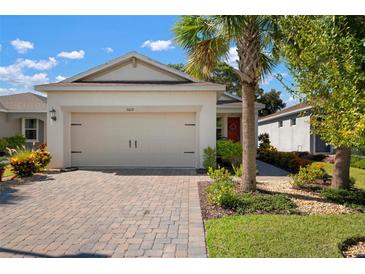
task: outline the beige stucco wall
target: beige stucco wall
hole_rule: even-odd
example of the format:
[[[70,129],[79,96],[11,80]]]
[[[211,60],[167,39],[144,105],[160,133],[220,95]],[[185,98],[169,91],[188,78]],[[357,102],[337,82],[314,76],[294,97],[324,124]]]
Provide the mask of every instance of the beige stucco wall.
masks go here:
[[[164,72],[157,68],[141,61],[140,60],[136,60],[134,65],[131,61],[122,64],[117,68],[112,68],[101,73],[87,77],[83,80],[91,81],[89,80],[96,81],[173,81],[182,80],[175,75]]]
[[[16,119],[10,119],[7,113],[1,112],[0,113],[0,138],[13,136],[14,135],[21,133],[21,120],[20,118]]]
[[[38,119],[38,142],[26,144],[27,148],[31,148],[34,146],[45,143],[46,139],[46,125],[47,113],[8,113],[0,112],[0,138],[13,136],[17,134],[22,134],[22,118]]]
[[[115,91],[77,91],[69,92],[48,92],[48,108],[54,108],[56,111],[57,121],[52,121],[48,116],[48,127],[47,142],[53,157],[51,163],[51,167],[55,168],[68,167],[71,163],[70,131],[71,117],[71,112],[126,112],[128,108],[133,108],[137,112],[151,112],[155,111],[162,112],[196,112],[196,146],[197,168],[202,167],[202,163],[203,149],[208,146],[215,147],[216,137],[216,93],[208,91],[180,92],[167,91],[162,92],[148,91],[150,92],[134,91],[121,92]]]

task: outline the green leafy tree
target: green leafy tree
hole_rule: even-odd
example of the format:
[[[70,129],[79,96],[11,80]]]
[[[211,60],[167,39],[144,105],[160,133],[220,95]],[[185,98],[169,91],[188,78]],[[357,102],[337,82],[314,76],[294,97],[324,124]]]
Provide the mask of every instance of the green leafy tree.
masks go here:
[[[227,64],[222,62],[218,64],[216,68],[212,72],[206,80],[216,83],[226,85],[226,91],[235,95],[241,96],[241,82],[239,77],[237,73],[234,68]],[[272,89],[268,92],[264,92],[260,87],[256,92],[255,97],[256,97],[256,101],[265,105],[264,109],[258,111],[258,115],[261,117],[274,113],[286,107],[286,105],[280,96],[282,92]],[[178,63],[180,64],[168,64],[172,67],[183,72],[186,72],[184,64]]]
[[[238,68],[236,71],[239,77],[241,86],[242,106],[242,138],[243,148],[242,159],[243,169],[242,182],[240,186],[241,191],[254,191],[256,188],[256,147],[255,124],[255,94],[258,88],[259,82],[266,73],[270,72],[275,62],[271,55],[267,52],[275,52],[275,46],[272,42],[276,30],[271,17],[267,16],[182,16],[173,28],[176,43],[186,50],[188,54],[188,62],[186,66],[187,72],[198,78],[209,78],[222,61],[228,57],[229,51],[232,44],[237,46],[238,61],[237,62]]]
[[[272,89],[268,92],[264,92],[264,90],[263,89],[259,89],[256,93],[256,101],[265,105],[264,109],[259,110],[258,115],[261,117],[274,113],[286,107],[286,103],[280,98],[281,92],[274,89]]]
[[[281,47],[297,86],[290,88],[312,107],[311,123],[312,131],[335,147],[336,153],[332,183],[333,188],[346,188],[350,187],[349,172],[351,148],[363,148],[365,144],[365,87],[364,20],[364,16],[353,17],[343,16],[290,16],[280,18],[279,23],[282,34],[282,42]]]
[[[173,68],[182,72],[186,72],[185,69],[185,65],[181,63],[176,63],[178,64],[169,64],[167,65]]]

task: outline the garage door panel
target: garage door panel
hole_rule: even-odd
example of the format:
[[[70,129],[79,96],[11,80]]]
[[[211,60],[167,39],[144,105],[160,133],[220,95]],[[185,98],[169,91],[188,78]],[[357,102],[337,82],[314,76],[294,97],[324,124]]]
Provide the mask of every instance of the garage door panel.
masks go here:
[[[82,153],[72,153],[72,166],[135,166],[158,167],[195,167],[195,126],[187,125],[195,123],[195,113],[98,113],[72,113],[72,124],[82,124],[80,125],[71,127],[71,143],[72,151]]]

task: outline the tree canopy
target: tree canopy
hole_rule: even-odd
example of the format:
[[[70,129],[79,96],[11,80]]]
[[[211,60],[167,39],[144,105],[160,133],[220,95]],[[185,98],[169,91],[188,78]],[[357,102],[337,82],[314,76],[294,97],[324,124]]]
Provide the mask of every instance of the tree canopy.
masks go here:
[[[261,117],[269,115],[278,111],[286,107],[286,103],[280,98],[281,92],[274,89],[272,89],[268,92],[263,92],[265,91],[261,88],[257,90],[256,95],[256,101],[265,105],[264,109],[259,110],[258,115]]]
[[[293,91],[301,96],[312,108],[311,124],[313,131],[335,147],[365,147],[365,84],[364,26],[359,29],[359,25],[364,24],[364,17],[332,16],[289,16],[280,18],[279,22],[282,33],[282,41],[281,46],[283,55],[287,61],[288,66],[297,84]]]

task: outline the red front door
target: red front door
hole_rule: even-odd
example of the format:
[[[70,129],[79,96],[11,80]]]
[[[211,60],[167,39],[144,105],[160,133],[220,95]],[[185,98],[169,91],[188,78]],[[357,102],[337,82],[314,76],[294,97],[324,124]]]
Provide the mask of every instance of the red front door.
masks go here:
[[[240,117],[228,117],[228,139],[239,142],[240,140]]]

